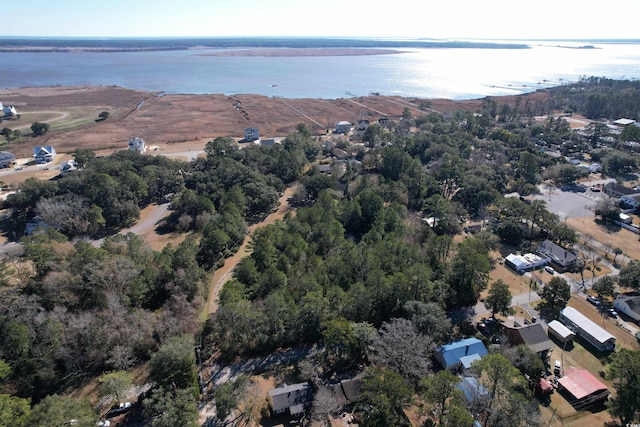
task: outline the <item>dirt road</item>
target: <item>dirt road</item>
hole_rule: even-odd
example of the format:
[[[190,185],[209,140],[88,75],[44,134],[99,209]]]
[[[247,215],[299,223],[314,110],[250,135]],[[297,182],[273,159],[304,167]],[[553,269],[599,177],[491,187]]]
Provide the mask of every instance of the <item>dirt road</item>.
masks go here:
[[[289,205],[288,198],[292,196],[297,189],[297,185],[293,185],[285,190],[279,201],[279,208],[274,212],[268,215],[264,220],[249,227],[248,233],[238,251],[232,256],[226,259],[224,265],[215,271],[210,280],[209,285],[209,293],[206,306],[201,315],[201,320],[205,320],[208,315],[216,311],[218,306],[218,295],[223,286],[232,276],[233,271],[236,265],[245,257],[251,254],[251,250],[248,245],[254,232],[258,229],[279,220],[283,219],[286,213],[290,213],[295,216],[295,209]]]

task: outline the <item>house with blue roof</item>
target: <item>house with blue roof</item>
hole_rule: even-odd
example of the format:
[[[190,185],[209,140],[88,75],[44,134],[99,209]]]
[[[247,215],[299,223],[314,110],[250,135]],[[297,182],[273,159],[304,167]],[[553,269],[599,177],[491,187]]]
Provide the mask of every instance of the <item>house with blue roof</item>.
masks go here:
[[[34,149],[34,163],[45,164],[51,162],[56,158],[56,150],[51,146],[35,146]]]
[[[436,359],[444,369],[453,370],[463,367],[468,368],[474,360],[476,360],[489,353],[488,352],[482,341],[476,338],[468,338],[463,340],[441,346],[436,350],[435,355]]]
[[[467,402],[472,403],[477,400],[488,394],[488,390],[482,385],[478,382],[476,378],[472,377],[464,377],[461,381],[456,387],[463,392],[464,395]]]

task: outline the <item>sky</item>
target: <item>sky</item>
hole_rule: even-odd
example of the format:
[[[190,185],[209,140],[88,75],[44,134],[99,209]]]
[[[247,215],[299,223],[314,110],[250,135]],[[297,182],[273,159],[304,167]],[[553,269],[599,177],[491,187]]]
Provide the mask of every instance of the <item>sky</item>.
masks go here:
[[[73,37],[208,37],[231,36],[366,37],[484,39],[595,39],[640,38],[637,22],[640,11],[640,0],[618,0],[612,3],[580,0],[537,0],[530,2],[507,0],[408,0],[401,1],[379,0],[85,0],[0,0],[0,36]]]

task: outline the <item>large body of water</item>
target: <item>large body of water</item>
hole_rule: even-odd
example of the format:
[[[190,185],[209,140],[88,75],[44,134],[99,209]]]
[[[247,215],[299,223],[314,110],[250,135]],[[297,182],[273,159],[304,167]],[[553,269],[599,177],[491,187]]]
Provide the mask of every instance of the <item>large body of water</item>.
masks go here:
[[[131,52],[0,52],[2,67],[0,87],[8,88],[64,85],[115,85],[133,89],[190,94],[218,93],[223,94],[257,94],[290,98],[336,98],[367,95],[371,93],[427,98],[470,99],[493,95],[519,94],[550,86],[577,81],[581,77],[593,76],[620,79],[640,79],[640,43],[590,43],[594,48],[571,48],[588,43],[552,42],[529,42],[530,49],[429,48],[425,49],[408,48],[397,54],[352,56],[306,56],[294,57],[224,56],[208,55],[213,49]]]

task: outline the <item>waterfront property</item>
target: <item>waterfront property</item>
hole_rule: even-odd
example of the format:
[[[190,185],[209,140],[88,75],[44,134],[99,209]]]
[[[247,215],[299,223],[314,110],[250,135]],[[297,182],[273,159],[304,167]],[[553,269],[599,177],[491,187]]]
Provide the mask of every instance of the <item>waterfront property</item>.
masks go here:
[[[45,164],[51,162],[56,159],[56,150],[51,146],[35,146],[34,149],[34,163]]]
[[[15,166],[16,162],[15,156],[11,153],[4,151],[0,151],[0,168],[7,168]]]
[[[142,138],[138,137],[132,137],[128,142],[128,144],[129,150],[136,151],[142,153],[146,152],[147,148],[145,142]]]
[[[260,139],[259,130],[258,128],[252,127],[250,128],[245,128],[244,131],[245,138],[244,138],[246,142],[252,142],[257,141]]]

